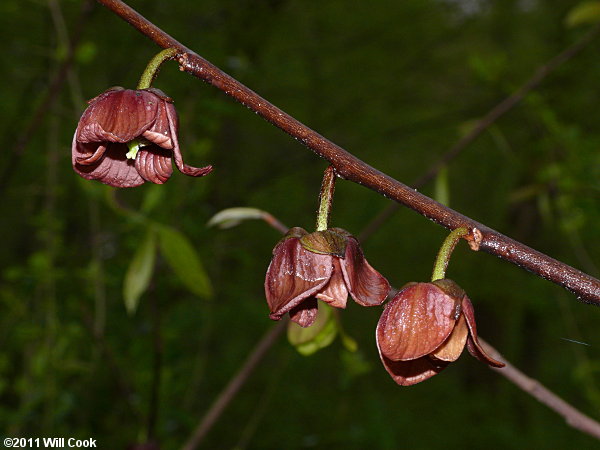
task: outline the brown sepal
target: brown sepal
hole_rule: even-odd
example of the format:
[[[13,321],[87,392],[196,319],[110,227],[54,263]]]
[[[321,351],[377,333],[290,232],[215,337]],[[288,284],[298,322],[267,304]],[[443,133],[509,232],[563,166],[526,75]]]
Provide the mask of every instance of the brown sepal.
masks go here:
[[[317,231],[303,236],[300,240],[301,245],[307,250],[314,253],[337,256],[341,258],[345,256],[346,248],[347,238],[339,234],[332,230],[327,230],[323,231]]]

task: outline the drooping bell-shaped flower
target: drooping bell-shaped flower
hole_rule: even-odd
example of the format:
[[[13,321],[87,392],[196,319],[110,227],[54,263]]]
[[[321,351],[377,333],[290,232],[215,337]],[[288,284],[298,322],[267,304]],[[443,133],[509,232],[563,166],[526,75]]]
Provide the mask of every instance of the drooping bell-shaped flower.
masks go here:
[[[267,271],[265,282],[265,293],[271,313],[270,318],[276,321],[289,312],[291,320],[304,327],[310,326],[316,319],[318,307],[317,298],[337,308],[345,308],[348,294],[361,306],[379,306],[386,298],[390,289],[388,281],[367,262],[357,240],[345,230],[336,228],[310,233],[299,227],[291,228],[273,250],[273,257]]]
[[[397,384],[406,386],[415,384],[434,376],[459,357],[466,345],[470,354],[479,360],[493,367],[503,367],[504,364],[489,357],[482,348],[478,340],[473,307],[471,302],[463,290],[454,282],[448,279],[442,279],[427,283],[409,283],[402,288],[386,306],[377,326],[376,336],[380,357],[386,369]]]
[[[81,117],[73,139],[72,148],[72,162],[74,170],[84,178],[96,180],[113,187],[136,187],[147,181],[158,184],[164,184],[172,174],[172,158],[179,170],[186,175],[197,177],[206,175],[212,170],[212,166],[197,168],[184,164],[178,140],[178,117],[171,99],[161,91],[154,88],[133,90],[116,87],[108,90],[89,101],[89,105]]]

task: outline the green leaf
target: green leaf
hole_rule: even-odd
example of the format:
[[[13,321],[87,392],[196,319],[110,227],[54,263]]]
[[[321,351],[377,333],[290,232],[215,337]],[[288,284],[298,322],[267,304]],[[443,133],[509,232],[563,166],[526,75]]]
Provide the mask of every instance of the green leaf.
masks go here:
[[[341,351],[341,362],[343,366],[342,375],[342,380],[347,384],[358,377],[367,373],[372,369],[372,365],[362,352],[358,351],[346,351]]]
[[[346,333],[344,332],[340,332],[341,341],[344,347],[350,352],[356,352],[358,349],[358,344],[355,339],[354,339]]]
[[[125,306],[129,314],[134,314],[138,306],[140,297],[148,288],[154,267],[156,251],[156,240],[155,233],[149,229],[144,239],[134,254],[126,273],[123,285],[123,294]]]
[[[164,201],[165,189],[162,185],[152,184],[146,188],[147,190],[142,202],[141,211],[146,214],[150,213],[153,209]]]
[[[600,23],[600,1],[589,1],[587,2],[583,2],[571,9],[565,18],[565,22],[568,27],[574,27],[583,24],[593,24]]]
[[[340,336],[341,342],[343,346],[347,351],[352,352],[356,352],[358,349],[358,344],[355,339],[350,336],[345,330],[341,322],[340,315],[335,315],[338,332]]]
[[[228,208],[221,211],[216,214],[208,221],[207,226],[217,226],[222,229],[232,228],[245,220],[260,219],[264,218],[268,213],[259,209],[247,207],[235,207],[233,208]]]
[[[304,356],[308,356],[323,348],[327,347],[333,342],[338,330],[337,323],[329,305],[320,302],[318,315],[314,323],[310,327],[304,328],[293,322],[289,322],[287,333],[289,342]]]
[[[165,226],[161,226],[157,228],[159,236],[159,243],[161,252],[167,262],[180,280],[190,292],[204,298],[210,298],[212,295],[212,286],[198,254],[186,236],[173,228]]]
[[[448,177],[448,169],[444,166],[439,172],[435,180],[435,184],[434,199],[445,206],[449,206],[450,196],[450,191]]]
[[[85,41],[80,44],[76,50],[75,56],[76,60],[79,64],[85,64],[89,63],[93,61],[97,54],[97,49],[96,44],[92,41]]]

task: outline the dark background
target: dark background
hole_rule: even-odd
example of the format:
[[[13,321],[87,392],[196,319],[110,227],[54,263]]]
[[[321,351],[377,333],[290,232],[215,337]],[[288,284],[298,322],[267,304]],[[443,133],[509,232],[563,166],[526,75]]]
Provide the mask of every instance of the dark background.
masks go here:
[[[7,436],[97,438],[100,448],[123,448],[150,435],[166,449],[179,448],[264,332],[271,326],[263,290],[264,274],[279,234],[260,221],[249,221],[227,231],[205,226],[210,217],[226,207],[247,206],[266,210],[290,226],[313,227],[323,160],[219,91],[178,70],[176,63],[166,63],[155,85],[173,98],[181,119],[180,144],[188,165],[215,165],[214,173],[200,180],[175,172],[168,184],[118,191],[78,177],[71,168],[69,145],[86,100],[115,85],[133,88],[147,61],[159,50],[152,42],[95,2],[89,15],[80,16],[80,0],[3,0],[0,4],[0,32],[3,44],[2,123],[3,156],[0,160],[0,433]],[[272,0],[138,1],[129,3],[158,26],[290,114],[375,167],[410,185],[485,113],[525,81],[541,65],[587,33],[591,25],[566,26],[565,20],[574,1],[499,0],[324,1]],[[467,354],[433,379],[409,388],[397,387],[380,364],[373,334],[381,308],[362,308],[352,302],[340,316],[345,330],[360,344],[352,354],[337,341],[310,357],[302,356],[283,338],[278,341],[204,441],[205,448],[590,448],[596,441],[567,426],[563,419]],[[492,126],[448,167],[446,177],[421,189],[434,197],[446,188],[450,207],[592,275],[599,276],[600,158],[598,38],[552,74],[515,109]],[[474,303],[480,332],[516,366],[595,419],[600,408],[598,311],[553,284],[488,255],[459,245],[447,274],[465,289]],[[403,207],[362,245],[368,260],[396,286],[429,279],[434,256],[447,231]],[[150,228],[159,224],[175,228],[191,242],[212,284],[211,296],[192,293],[159,251],[151,283],[133,315],[126,312],[122,291],[126,271]],[[390,201],[359,185],[338,182],[331,224],[358,234]],[[29,127],[80,28],[81,36],[65,82],[37,126]]]

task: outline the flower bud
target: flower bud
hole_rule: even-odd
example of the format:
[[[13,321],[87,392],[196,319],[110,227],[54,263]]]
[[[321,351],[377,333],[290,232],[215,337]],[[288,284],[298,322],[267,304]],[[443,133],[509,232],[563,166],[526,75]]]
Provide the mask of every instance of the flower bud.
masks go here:
[[[478,340],[472,303],[462,289],[453,280],[443,279],[428,283],[410,283],[404,286],[386,306],[377,326],[376,336],[380,357],[387,371],[399,385],[412,385],[432,377],[458,358],[466,345],[470,353],[479,360],[493,367],[503,367],[504,364],[493,359],[484,352]]]

